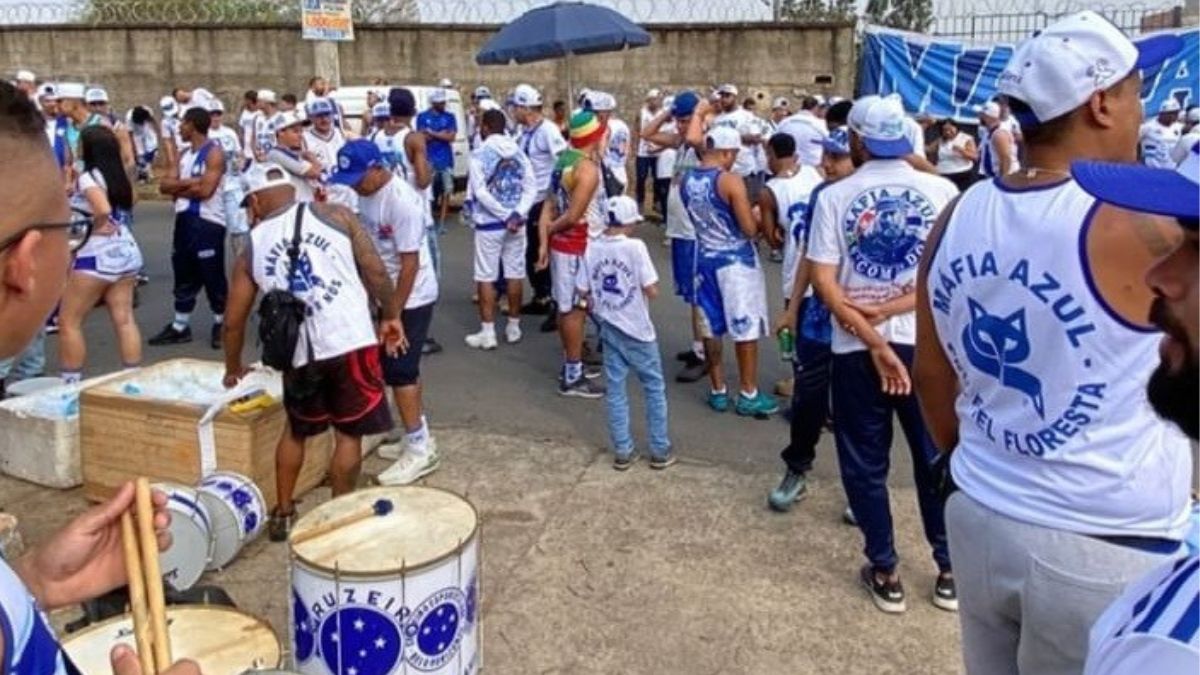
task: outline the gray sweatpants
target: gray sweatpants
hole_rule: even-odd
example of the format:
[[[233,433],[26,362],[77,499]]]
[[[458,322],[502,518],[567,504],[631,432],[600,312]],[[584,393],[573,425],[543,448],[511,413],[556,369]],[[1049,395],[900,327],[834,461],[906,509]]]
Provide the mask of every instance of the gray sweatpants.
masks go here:
[[[1076,675],[1083,670],[1091,625],[1128,583],[1174,555],[1156,555],[1071,532],[1047,528],[1014,520],[989,509],[960,490],[951,496],[946,506],[945,518],[958,595],[964,659],[968,675],[1004,675],[1021,673],[1043,675]]]

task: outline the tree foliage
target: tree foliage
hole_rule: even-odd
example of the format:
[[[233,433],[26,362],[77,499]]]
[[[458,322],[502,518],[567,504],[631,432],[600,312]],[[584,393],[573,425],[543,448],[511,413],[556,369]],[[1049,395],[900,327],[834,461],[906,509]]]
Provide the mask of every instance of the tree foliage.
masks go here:
[[[143,24],[147,23],[178,24],[252,22],[275,23],[299,23],[301,0],[85,0],[81,17],[83,21],[96,24]],[[355,21],[363,23],[400,23],[418,20],[417,0],[353,0],[351,7]]]
[[[865,12],[866,18],[873,23],[899,29],[920,32],[926,32],[933,26],[933,13],[932,0],[868,0]]]
[[[781,0],[779,7],[779,19],[787,21],[825,22],[844,21],[852,21],[855,17],[855,0]]]

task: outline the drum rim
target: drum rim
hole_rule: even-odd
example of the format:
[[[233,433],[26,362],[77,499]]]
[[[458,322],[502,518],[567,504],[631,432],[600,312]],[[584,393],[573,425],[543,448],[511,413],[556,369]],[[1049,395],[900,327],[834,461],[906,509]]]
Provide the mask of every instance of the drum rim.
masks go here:
[[[278,662],[274,669],[280,669],[284,661],[284,644],[280,640],[278,635],[267,621],[258,616],[235,608],[218,605],[184,604],[166,606],[166,615],[169,620],[171,615],[181,611],[185,613],[200,610],[237,614],[251,619],[270,634],[277,646]],[[90,625],[68,635],[64,635],[60,641],[61,647],[65,650],[72,641],[111,626],[125,620],[129,620],[132,626],[132,614],[125,613]]]
[[[204,476],[194,489],[199,494],[206,494],[227,506],[231,506],[219,494],[205,490],[203,483],[214,476],[223,475],[232,475],[243,479],[252,487],[259,498],[259,503],[262,507],[262,518],[257,529],[257,534],[262,532],[270,515],[265,496],[253,478],[237,472],[225,470],[218,470]],[[240,541],[248,541],[240,526],[238,529]]]
[[[337,578],[360,578],[369,579],[387,575],[404,574],[423,570],[435,566],[460,554],[472,542],[477,540],[480,528],[480,516],[473,503],[461,495],[443,487],[416,485],[406,486],[376,486],[356,491],[350,494],[359,494],[370,491],[395,490],[424,490],[446,493],[460,500],[470,508],[474,520],[470,533],[449,551],[419,564],[365,571],[348,571],[314,562],[297,552],[291,541],[292,535],[299,531],[299,525],[324,505],[332,502],[332,499],[320,505],[297,520],[293,526],[288,538],[289,557],[294,562],[298,561],[309,570],[327,573]]]

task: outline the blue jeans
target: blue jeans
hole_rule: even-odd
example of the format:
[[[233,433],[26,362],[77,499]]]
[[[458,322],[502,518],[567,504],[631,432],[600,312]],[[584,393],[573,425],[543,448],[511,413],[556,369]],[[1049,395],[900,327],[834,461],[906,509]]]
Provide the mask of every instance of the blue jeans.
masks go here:
[[[938,454],[925,428],[915,394],[899,397],[882,393],[878,374],[867,350],[833,355],[831,375],[832,403],[837,418],[834,431],[843,485],[850,505],[865,539],[865,555],[876,570],[887,574],[896,568],[899,559],[894,546],[894,537],[887,482],[893,433],[893,414],[898,418],[911,454],[918,501],[926,537],[933,550],[933,557],[940,571],[949,571],[950,565],[942,503],[935,483],[932,464]],[[915,348],[908,345],[892,344],[892,348],[911,370]]]
[[[644,342],[634,339],[609,324],[602,322],[600,332],[603,349],[603,363],[607,386],[606,401],[608,426],[615,454],[620,457],[629,457],[635,449],[630,429],[630,413],[625,380],[632,369],[642,386],[646,409],[646,421],[651,455],[656,458],[665,458],[670,452],[667,403],[659,349],[656,341]]]

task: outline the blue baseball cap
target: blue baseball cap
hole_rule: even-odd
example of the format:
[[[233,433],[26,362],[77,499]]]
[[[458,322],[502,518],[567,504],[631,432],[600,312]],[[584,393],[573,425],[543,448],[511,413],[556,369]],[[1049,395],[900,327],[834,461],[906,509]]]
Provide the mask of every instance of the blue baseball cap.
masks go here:
[[[1141,165],[1083,161],[1072,162],[1071,173],[1082,189],[1098,199],[1129,210],[1177,218],[1184,221],[1185,226],[1194,229],[1200,217],[1200,141],[1192,146],[1185,159],[1174,170],[1148,167]]]
[[[828,137],[820,141],[824,151],[836,155],[849,155],[851,152],[849,138],[849,132],[847,126],[839,126],[831,132]]]
[[[383,157],[378,147],[372,141],[364,139],[348,141],[339,151],[337,155],[338,167],[328,179],[332,183],[353,187],[359,184],[370,169],[379,166],[383,166]]]
[[[323,115],[333,115],[335,111],[333,103],[328,98],[316,98],[307,105],[307,113],[309,117],[315,117]]]
[[[671,114],[673,118],[690,117],[694,112],[701,98],[693,90],[688,90],[680,93],[675,96],[671,107]]]

